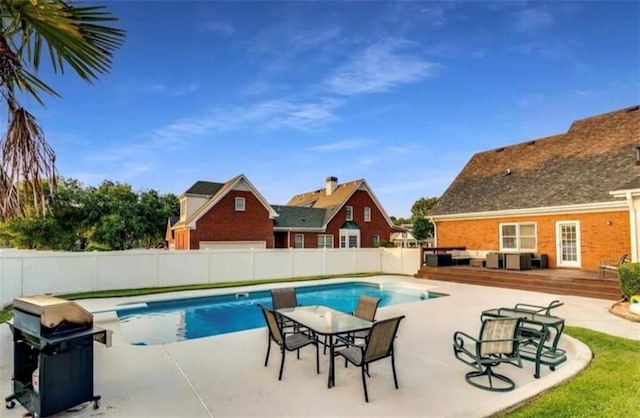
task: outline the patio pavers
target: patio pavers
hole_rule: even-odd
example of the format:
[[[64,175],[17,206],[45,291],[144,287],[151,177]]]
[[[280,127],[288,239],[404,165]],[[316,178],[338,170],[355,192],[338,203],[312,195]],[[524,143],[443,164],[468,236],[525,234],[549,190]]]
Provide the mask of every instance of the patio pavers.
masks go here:
[[[476,389],[465,382],[464,375],[470,369],[454,358],[451,346],[453,333],[459,329],[476,335],[480,326],[480,313],[488,308],[513,305],[517,303],[547,304],[554,299],[560,299],[566,304],[553,313],[566,319],[568,324],[582,326],[624,337],[640,340],[640,331],[637,326],[607,312],[609,301],[414,279],[403,276],[377,276],[358,280],[382,282],[401,281],[451,295],[427,301],[379,308],[378,319],[405,314],[396,344],[396,363],[400,390],[395,390],[389,362],[373,363],[368,383],[370,404],[363,401],[359,368],[344,368],[343,361],[336,361],[336,388],[326,389],[327,357],[321,356],[321,374],[314,373],[315,350],[301,350],[301,360],[288,356],[282,381],[277,380],[279,361],[273,355],[268,368],[263,366],[266,344],[266,328],[156,346],[133,346],[124,341],[113,314],[96,315],[95,324],[113,330],[113,348],[95,345],[95,393],[102,396],[102,407],[95,412],[90,406],[59,416],[70,417],[108,416],[119,417],[164,416],[168,417],[247,416],[485,416],[513,405],[569,378],[588,365],[592,355],[586,346],[564,335],[560,346],[568,351],[569,360],[552,372],[545,366],[540,379],[533,379],[533,363],[525,361],[523,369],[505,365],[498,368],[516,382],[516,390],[506,393],[491,393]],[[12,353],[10,328],[4,324],[0,329],[0,396],[11,394]],[[124,302],[125,298],[80,301],[83,306],[93,309]],[[14,410],[2,410],[3,416],[20,418],[26,410],[18,405]],[[175,297],[175,295],[153,295],[128,299],[142,300]],[[234,289],[219,289],[214,291],[189,292],[195,294],[231,293]]]

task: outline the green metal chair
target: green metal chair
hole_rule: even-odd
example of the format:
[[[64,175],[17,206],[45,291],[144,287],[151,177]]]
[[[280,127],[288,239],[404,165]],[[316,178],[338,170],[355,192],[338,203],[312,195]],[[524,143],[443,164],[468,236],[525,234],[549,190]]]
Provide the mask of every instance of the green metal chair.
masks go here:
[[[280,347],[281,353],[281,361],[278,380],[282,379],[283,370],[286,351],[298,351],[298,359],[299,357],[299,349],[309,345],[315,345],[316,349],[316,370],[319,375],[319,344],[315,335],[309,333],[297,331],[291,332],[284,332],[282,321],[278,320],[278,314],[262,305],[258,304],[262,311],[267,325],[269,334],[267,351],[265,361],[265,368],[268,364],[271,345],[271,341],[275,342]]]
[[[514,389],[515,383],[508,377],[497,373],[492,369],[502,363],[509,363],[521,368],[522,364],[519,352],[519,346],[520,342],[519,333],[522,318],[488,318],[483,321],[478,339],[460,331],[454,333],[453,340],[453,348],[455,357],[464,363],[478,370],[467,373],[465,378],[468,383],[481,389],[499,392],[505,392]]]

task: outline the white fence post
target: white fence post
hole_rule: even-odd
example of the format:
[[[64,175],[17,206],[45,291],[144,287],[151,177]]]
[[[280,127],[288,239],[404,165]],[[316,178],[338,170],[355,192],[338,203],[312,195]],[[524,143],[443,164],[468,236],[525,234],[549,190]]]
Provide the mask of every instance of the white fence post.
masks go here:
[[[94,254],[93,252],[95,262],[94,264],[95,272],[94,291],[98,291],[100,288],[100,282],[99,278],[100,274],[99,265],[99,252],[94,250]]]
[[[289,247],[289,276],[291,279],[294,275],[294,265],[295,261],[294,259],[295,255],[294,251],[292,247]]]

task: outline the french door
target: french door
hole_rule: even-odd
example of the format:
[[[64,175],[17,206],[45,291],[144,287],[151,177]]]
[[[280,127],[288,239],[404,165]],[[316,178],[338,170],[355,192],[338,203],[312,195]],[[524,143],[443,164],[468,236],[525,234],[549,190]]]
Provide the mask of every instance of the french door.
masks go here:
[[[579,221],[561,221],[556,223],[556,227],[557,267],[581,267],[580,226]]]

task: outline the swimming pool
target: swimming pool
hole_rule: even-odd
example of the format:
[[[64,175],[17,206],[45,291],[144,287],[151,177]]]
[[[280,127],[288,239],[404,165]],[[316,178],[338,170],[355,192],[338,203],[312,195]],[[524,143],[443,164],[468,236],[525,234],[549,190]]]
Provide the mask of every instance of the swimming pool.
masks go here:
[[[255,304],[271,305],[271,298],[269,290],[263,291],[245,292],[223,295],[156,301],[152,301],[121,308],[116,311],[125,340],[135,345],[152,345],[199,338],[252,329],[266,326],[262,314]],[[349,282],[345,283],[305,286],[295,288],[299,305],[325,305],[344,312],[353,312],[360,294],[382,298],[379,307],[420,301],[442,296],[441,294],[430,293],[423,289],[395,284],[379,284],[364,282]]]

